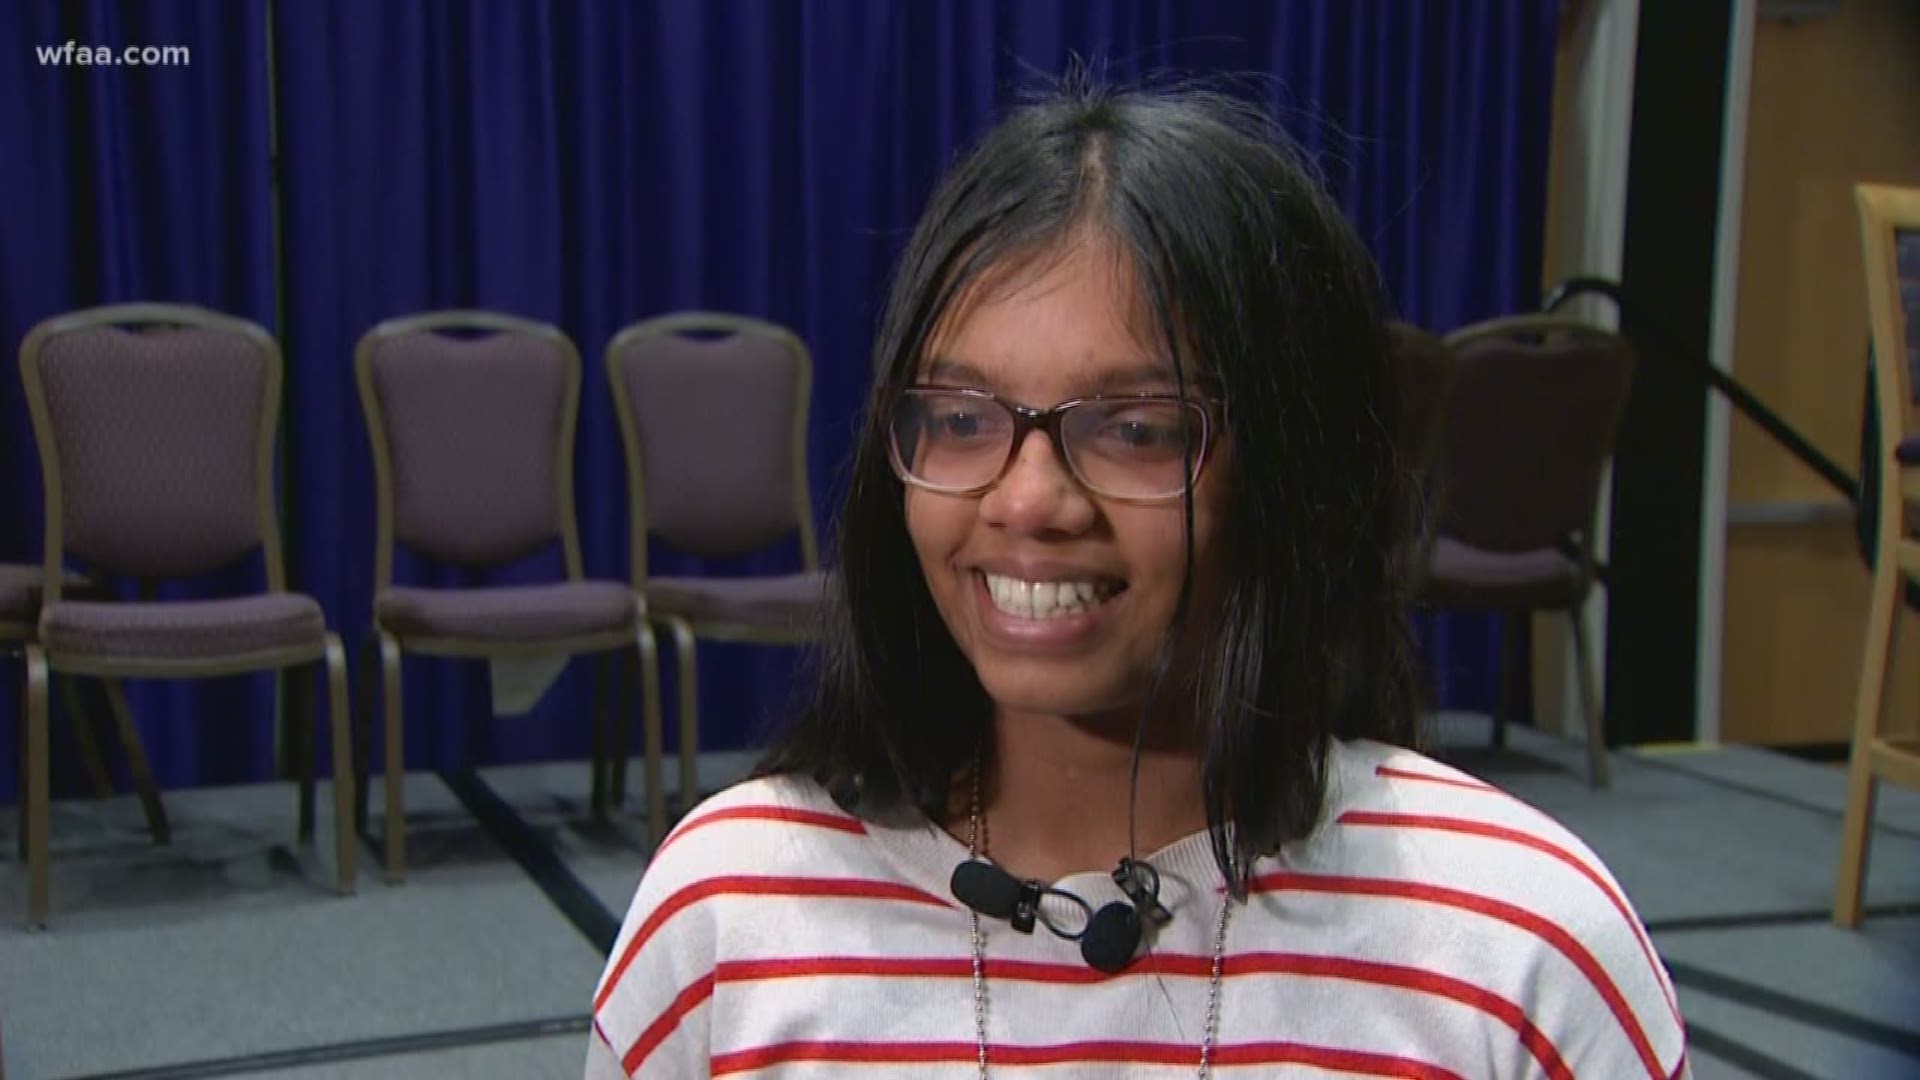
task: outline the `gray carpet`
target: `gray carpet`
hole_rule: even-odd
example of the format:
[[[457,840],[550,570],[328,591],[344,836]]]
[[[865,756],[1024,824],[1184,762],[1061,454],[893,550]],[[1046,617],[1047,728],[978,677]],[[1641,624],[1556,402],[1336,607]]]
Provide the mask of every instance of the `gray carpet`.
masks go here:
[[[289,785],[168,792],[177,838],[166,850],[148,845],[132,799],[62,802],[55,813],[54,923],[48,932],[23,931],[25,869],[12,857],[14,814],[0,810],[0,1024],[9,1079],[238,1076],[287,1080],[390,1080],[402,1077],[566,1077],[579,1075],[587,1004],[602,961],[590,938],[624,913],[647,851],[638,797],[609,825],[588,820],[583,766],[562,764],[486,770],[479,781],[416,775],[407,780],[411,875],[400,888],[383,883],[375,846],[363,843],[359,894],[347,900],[332,895],[326,788],[318,843],[295,846]],[[1920,793],[1883,788],[1866,930],[1848,934],[1827,924],[1844,776],[1840,769],[1747,749],[1616,756],[1613,788],[1593,793],[1582,782],[1579,746],[1518,728],[1505,752],[1483,751],[1484,719],[1448,716],[1435,729],[1445,755],[1547,809],[1589,842],[1616,872],[1674,972],[1694,1035],[1695,1074],[1701,1080],[1920,1077]],[[745,755],[713,755],[702,763],[703,788],[721,787],[748,765]],[[376,792],[373,827],[384,827]]]
[[[480,1077],[580,1077],[585,1051],[585,1035],[567,1034],[525,1040],[428,1052],[413,1052],[345,1063],[245,1073],[250,1080],[415,1080],[422,1077],[449,1078]]]

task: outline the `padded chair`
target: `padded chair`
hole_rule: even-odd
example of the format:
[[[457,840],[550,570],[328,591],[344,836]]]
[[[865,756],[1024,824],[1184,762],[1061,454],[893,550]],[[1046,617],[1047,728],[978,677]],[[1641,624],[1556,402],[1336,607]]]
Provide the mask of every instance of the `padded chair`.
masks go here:
[[[1608,782],[1603,713],[1591,649],[1579,611],[1597,579],[1593,542],[1600,484],[1630,387],[1635,360],[1631,346],[1621,335],[1556,316],[1528,315],[1471,325],[1446,336],[1455,366],[1437,464],[1438,528],[1420,585],[1421,599],[1437,607],[1497,611],[1506,615],[1507,667],[1511,668],[1536,610],[1566,612],[1573,625],[1586,727],[1590,784],[1601,788]],[[1503,737],[1506,702],[1496,717],[1496,745]]]
[[[596,815],[604,814],[610,743],[626,728],[624,720],[609,726],[608,662],[637,648],[645,681],[649,746],[660,742],[655,645],[634,592],[626,582],[585,580],[575,513],[572,463],[581,378],[577,349],[560,331],[546,325],[489,311],[444,311],[384,322],[362,337],[356,353],[356,374],[373,450],[377,505],[374,628],[368,647],[378,649],[385,714],[386,866],[390,881],[405,877],[401,654],[503,659],[600,653],[594,706],[592,800]],[[546,583],[457,588],[420,588],[393,583],[395,544],[431,561],[473,569],[497,568],[557,544],[563,557],[565,579]],[[650,821],[656,837],[664,834],[664,815]]]
[[[339,891],[352,892],[357,851],[352,831],[353,783],[344,652],[314,599],[286,590],[273,487],[273,456],[281,381],[280,355],[273,338],[254,324],[194,307],[128,303],[60,316],[33,328],[21,347],[21,364],[44,476],[46,533],[37,638],[24,643],[27,666],[26,826],[29,868],[29,920],[42,924],[48,908],[48,685],[52,671],[108,677],[200,678],[312,664],[327,675],[333,742],[336,858]],[[205,600],[154,601],[153,585],[161,579],[202,574],[233,564],[258,549],[263,555],[266,590],[248,595]],[[310,684],[300,679],[283,745],[299,774],[298,833],[304,843],[314,828]],[[98,573],[137,579],[144,599],[130,602],[68,598],[65,559],[72,554]],[[120,705],[123,731],[132,727]]]
[[[814,640],[826,579],[819,567],[807,472],[806,440],[812,372],[809,351],[792,332],[768,322],[732,314],[689,312],[638,322],[617,333],[607,348],[607,367],[628,461],[632,577],[652,620],[672,634],[677,665],[681,808],[690,808],[697,795],[698,716],[696,639],[795,645]],[[651,535],[695,557],[720,559],[744,556],[797,534],[802,568],[796,573],[739,577],[649,577],[646,546]],[[656,775],[646,777],[651,798],[662,791]],[[616,767],[615,793],[619,795],[624,757]],[[650,768],[659,748],[648,745]]]
[[[1920,741],[1883,731],[1886,673],[1902,583],[1920,578],[1920,422],[1909,368],[1920,351],[1920,328],[1913,307],[1920,292],[1920,189],[1861,183],[1854,188],[1861,224],[1872,341],[1872,372],[1883,451],[1876,490],[1862,491],[1862,498],[1877,500],[1878,537],[1848,774],[1848,790],[1833,916],[1835,923],[1850,930],[1860,925],[1877,789],[1881,780],[1920,788]]]

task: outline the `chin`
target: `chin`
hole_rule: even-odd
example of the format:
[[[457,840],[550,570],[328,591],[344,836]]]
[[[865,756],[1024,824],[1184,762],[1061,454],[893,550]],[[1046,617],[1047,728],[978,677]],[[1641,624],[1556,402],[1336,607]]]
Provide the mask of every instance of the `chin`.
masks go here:
[[[1131,712],[1140,700],[1136,688],[1102,673],[1051,664],[990,665],[975,667],[983,689],[997,707],[1006,712],[1085,718],[1107,717],[1123,711]]]

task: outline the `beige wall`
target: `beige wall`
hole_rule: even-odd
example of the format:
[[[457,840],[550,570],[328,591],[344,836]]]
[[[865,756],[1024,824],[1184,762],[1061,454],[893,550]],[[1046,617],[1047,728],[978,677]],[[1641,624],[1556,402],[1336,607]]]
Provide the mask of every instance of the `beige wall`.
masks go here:
[[[1867,326],[1852,184],[1865,178],[1920,185],[1920,5],[1908,0],[1844,0],[1835,15],[1797,25],[1763,21],[1757,28],[1753,54],[1734,348],[1734,375],[1850,472],[1857,468]],[[1721,729],[1723,741],[1774,744],[1843,742],[1849,733],[1866,611],[1867,571],[1856,556],[1850,520],[1808,526],[1731,525],[1726,547]],[[1749,422],[1735,415],[1731,431],[1729,505],[1833,500],[1831,490]],[[1893,673],[1896,716],[1920,718],[1920,629],[1909,615]]]
[[[1572,275],[1591,275],[1618,280],[1621,274],[1634,55],[1639,0],[1570,0],[1563,9],[1557,53],[1547,196],[1543,288]],[[1563,615],[1539,615],[1533,621],[1534,716],[1539,727],[1574,734],[1583,731],[1570,623]],[[1596,666],[1604,664],[1606,593],[1602,588],[1591,593],[1583,617],[1591,631]],[[1605,298],[1589,296],[1573,301],[1564,311],[1605,326],[1617,326],[1617,311]],[[1599,555],[1606,557],[1607,506],[1602,499]]]

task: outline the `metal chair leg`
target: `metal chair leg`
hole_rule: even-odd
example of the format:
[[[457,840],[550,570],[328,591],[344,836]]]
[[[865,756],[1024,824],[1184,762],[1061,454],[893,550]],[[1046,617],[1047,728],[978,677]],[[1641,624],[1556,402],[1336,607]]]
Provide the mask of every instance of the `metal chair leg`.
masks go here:
[[[38,645],[28,643],[25,650],[27,680],[24,765],[26,774],[22,824],[29,874],[28,922],[31,927],[45,926],[49,907],[49,877],[48,822],[50,811],[48,715],[49,671],[45,655]]]
[[[379,652],[377,637],[371,631],[362,641],[358,659],[358,679],[350,677],[353,714],[353,733],[352,762],[355,776],[353,822],[356,832],[363,836],[368,834],[368,808],[371,768],[371,743],[379,680],[376,674]]]
[[[623,649],[616,654],[616,696],[611,710],[610,725],[609,800],[616,809],[624,804],[630,728],[635,698],[636,658],[634,654]]]
[[[401,687],[401,652],[398,640],[384,630],[379,632],[379,649],[381,661],[386,755],[385,766],[386,821],[385,836],[385,854],[387,878],[390,884],[401,884],[405,875],[405,829],[403,788],[404,770],[404,723]]]
[[[118,680],[106,679],[103,683],[124,750],[128,758],[129,768],[155,843],[161,845],[170,844],[170,826],[123,688]]]
[[[1879,784],[1871,769],[1870,756],[1883,711],[1885,682],[1898,614],[1897,596],[1901,579],[1894,547],[1896,539],[1883,529],[1870,600],[1870,610],[1857,694],[1848,773],[1848,792],[1841,834],[1841,854],[1837,871],[1833,920],[1841,928],[1857,929],[1863,917],[1865,879],[1868,871],[1872,823]]]
[[[1576,646],[1576,667],[1583,709],[1588,756],[1588,777],[1591,788],[1602,789],[1609,785],[1609,766],[1604,731],[1604,709],[1598,686],[1598,675],[1594,668],[1591,644],[1579,606],[1568,611]]]
[[[77,676],[61,677],[50,672],[50,679],[56,685],[75,735],[84,768],[96,797],[104,799],[113,795],[114,788],[103,757],[95,716],[85,709],[80,696]]]
[[[595,822],[605,822],[608,812],[608,791],[612,766],[610,755],[610,705],[613,695],[609,686],[611,655],[604,653],[594,655],[590,704],[590,813]]]
[[[1491,742],[1492,749],[1503,750],[1507,745],[1507,728],[1513,717],[1516,707],[1515,687],[1525,657],[1524,638],[1531,633],[1531,612],[1507,612],[1502,617],[1502,635],[1501,662]]]
[[[285,696],[288,708],[282,748],[286,771],[294,776],[298,785],[297,838],[303,844],[310,842],[315,834],[314,717],[316,685],[324,676],[323,666],[317,663],[278,673],[277,678],[285,685],[291,679],[291,693]]]
[[[671,616],[664,620],[672,634],[677,668],[677,692],[679,711],[680,812],[684,814],[692,810],[699,798],[697,769],[699,732],[698,727],[698,685],[696,643],[691,625],[683,618]]]
[[[28,748],[29,725],[23,712],[20,723],[16,727],[16,779],[20,793],[19,810],[16,834],[16,857],[24,864],[28,857],[28,839],[30,816],[30,806],[27,798],[29,753]],[[23,677],[22,701],[26,698],[25,682]]]
[[[356,780],[349,703],[349,682],[345,651],[337,635],[329,634],[324,664],[328,685],[327,693],[332,744],[337,886],[343,896],[355,891],[358,848],[353,816],[357,802],[354,792]],[[311,755],[307,760],[311,776]]]
[[[663,714],[657,640],[651,625],[642,625],[639,631],[638,647],[641,670],[645,782],[647,791],[649,829],[653,843],[657,845],[664,840],[668,828],[664,787],[663,766],[664,751]]]

